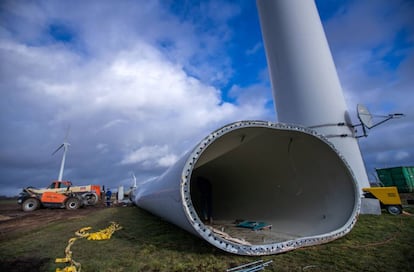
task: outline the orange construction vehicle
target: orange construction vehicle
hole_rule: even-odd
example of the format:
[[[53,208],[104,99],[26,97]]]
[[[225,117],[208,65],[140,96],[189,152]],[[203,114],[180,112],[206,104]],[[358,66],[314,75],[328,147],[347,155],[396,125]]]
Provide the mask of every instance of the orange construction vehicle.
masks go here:
[[[74,210],[80,208],[81,206],[94,205],[101,199],[101,191],[99,185],[73,186],[70,181],[54,181],[46,188],[39,189],[32,187],[27,187],[19,194],[18,202],[21,206],[23,211],[33,211],[41,207],[54,208],[65,208],[69,210]]]

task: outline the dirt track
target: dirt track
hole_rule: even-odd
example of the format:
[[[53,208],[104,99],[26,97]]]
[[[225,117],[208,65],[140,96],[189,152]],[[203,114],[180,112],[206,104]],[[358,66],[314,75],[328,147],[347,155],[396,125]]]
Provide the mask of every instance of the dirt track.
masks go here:
[[[61,221],[74,218],[81,218],[86,216],[103,207],[98,205],[93,207],[86,207],[73,211],[62,209],[41,209],[31,212],[23,212],[17,202],[18,201],[0,201],[0,241],[10,234],[20,230],[28,230],[49,224],[51,222]]]

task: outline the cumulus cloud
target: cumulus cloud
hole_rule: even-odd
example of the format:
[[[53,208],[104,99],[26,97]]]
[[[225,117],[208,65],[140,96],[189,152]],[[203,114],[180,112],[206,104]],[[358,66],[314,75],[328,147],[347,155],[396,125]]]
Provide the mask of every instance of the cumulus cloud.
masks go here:
[[[0,171],[1,195],[25,186],[44,186],[57,176],[61,157],[50,155],[64,140],[67,127],[71,127],[68,140],[71,144],[67,157],[64,178],[71,179],[75,184],[92,183],[113,186],[128,181],[132,170],[140,181],[159,175],[207,134],[227,123],[243,119],[275,120],[262,42],[259,35],[250,35],[260,31],[256,11],[246,8],[247,2],[207,1],[198,4],[164,1],[45,1],[18,2],[5,0],[2,4],[0,15],[0,88],[2,98],[0,102]],[[385,109],[404,112],[408,116],[393,123],[392,129],[379,128],[371,131],[369,138],[360,141],[363,154],[369,168],[392,164],[414,162],[412,146],[414,114],[409,97],[413,84],[412,72],[414,57],[410,44],[413,40],[413,26],[409,24],[409,1],[379,1],[374,6],[367,1],[352,1],[324,23],[350,109],[357,103],[367,104],[372,112],[386,114]],[[240,25],[247,26],[246,13],[254,22],[247,38],[239,30]],[[399,60],[397,67],[390,67],[390,58]],[[386,21],[379,14],[388,10]],[[402,41],[406,43],[403,47],[397,46]]]
[[[44,186],[57,175],[61,157],[49,155],[64,139],[68,124],[71,128],[67,139],[71,144],[67,156],[64,177],[78,184],[95,182],[108,185],[123,182],[133,169],[139,180],[158,175],[177,160],[180,155],[211,131],[229,122],[251,117],[264,116],[266,111],[253,106],[264,107],[264,101],[240,99],[238,104],[223,100],[221,87],[227,83],[232,73],[231,60],[224,49],[225,41],[231,39],[232,30],[226,23],[240,13],[240,7],[231,3],[210,1],[198,6],[193,4],[187,12],[157,1],[144,2],[126,1],[118,4],[98,1],[42,2],[30,2],[23,5],[13,1],[6,1],[1,15],[4,23],[0,30],[1,82],[2,98],[0,102],[2,131],[9,132],[0,136],[3,183],[15,183],[10,187]],[[237,101],[240,93],[234,92],[234,97]],[[206,22],[212,26],[206,29]],[[38,170],[28,172],[28,168]],[[218,13],[217,4],[221,7]]]
[[[137,163],[141,164],[145,167],[161,167],[163,168],[168,167],[175,163],[178,159],[176,155],[169,152],[169,147],[166,145],[162,146],[158,146],[147,146],[141,147],[134,151],[126,155],[124,159],[121,162],[121,164],[132,164]]]
[[[414,79],[411,75],[414,65],[413,35],[414,29],[412,22],[414,6],[412,1],[381,1],[374,4],[369,1],[353,1],[339,9],[336,15],[324,22],[325,28],[347,101],[348,106],[355,125],[359,122],[356,117],[356,105],[360,103],[366,105],[375,118],[375,123],[382,121],[391,113],[404,113],[405,117],[387,122],[369,131],[369,137],[365,139],[360,139],[360,145],[368,173],[373,173],[375,168],[381,168],[413,164],[414,145],[412,141],[414,128],[413,126],[414,108],[409,105]]]

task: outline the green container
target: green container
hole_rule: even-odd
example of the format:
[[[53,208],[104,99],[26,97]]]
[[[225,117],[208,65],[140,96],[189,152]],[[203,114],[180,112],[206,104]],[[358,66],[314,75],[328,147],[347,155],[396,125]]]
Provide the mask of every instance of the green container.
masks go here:
[[[375,169],[380,180],[385,186],[397,186],[398,192],[403,193],[410,193],[414,192],[414,167],[392,167],[394,168],[389,168]]]

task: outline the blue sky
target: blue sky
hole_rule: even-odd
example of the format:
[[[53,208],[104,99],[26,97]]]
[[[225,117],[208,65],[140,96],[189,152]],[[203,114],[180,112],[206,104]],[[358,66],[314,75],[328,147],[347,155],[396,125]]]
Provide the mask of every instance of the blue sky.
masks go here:
[[[272,95],[256,6],[254,0],[226,1],[6,1],[0,2],[0,141],[0,195],[15,195],[25,186],[45,186],[58,177],[61,154],[50,155],[62,142],[69,126],[69,147],[64,176],[76,184],[94,183],[114,187],[131,184],[130,172],[134,172],[139,181],[160,175],[186,151],[215,129],[230,122],[246,119],[277,120]],[[380,115],[396,112],[406,113],[406,117],[392,121],[370,131],[369,137],[360,139],[359,143],[369,176],[372,181],[374,168],[414,165],[414,92],[414,1],[402,0],[322,1],[316,1],[333,55],[348,107],[356,122],[355,109],[358,102],[367,105],[371,112]]]

